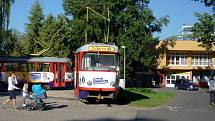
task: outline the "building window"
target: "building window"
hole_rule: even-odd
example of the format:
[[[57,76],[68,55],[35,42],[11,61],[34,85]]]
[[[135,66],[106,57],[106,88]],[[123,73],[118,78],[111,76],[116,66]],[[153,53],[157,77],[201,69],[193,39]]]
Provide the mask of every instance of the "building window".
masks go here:
[[[168,56],[168,65],[173,66],[178,65],[182,66],[181,65],[187,66],[188,62],[187,61],[187,53],[170,53]]]
[[[192,65],[195,66],[209,66],[210,64],[209,58],[208,54],[204,53],[196,53],[192,55]]]

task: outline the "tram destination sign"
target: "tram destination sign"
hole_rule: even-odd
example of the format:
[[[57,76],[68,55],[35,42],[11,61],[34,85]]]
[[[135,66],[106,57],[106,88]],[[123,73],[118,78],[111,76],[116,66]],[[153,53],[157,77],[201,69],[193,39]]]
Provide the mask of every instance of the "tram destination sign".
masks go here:
[[[88,49],[90,51],[115,51],[115,48],[110,46],[89,46]]]

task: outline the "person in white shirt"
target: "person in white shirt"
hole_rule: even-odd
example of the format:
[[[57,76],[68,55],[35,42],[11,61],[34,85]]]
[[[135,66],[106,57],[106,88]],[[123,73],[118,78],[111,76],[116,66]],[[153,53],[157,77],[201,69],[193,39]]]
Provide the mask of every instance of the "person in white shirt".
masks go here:
[[[18,84],[17,83],[17,81],[16,76],[14,72],[13,71],[10,77],[8,77],[8,85],[9,99],[5,100],[2,104],[2,108],[4,108],[5,104],[6,104],[11,101],[12,101],[13,105],[13,109],[16,109],[16,100],[15,89],[20,89],[14,85]]]
[[[210,105],[215,106],[215,81],[212,77],[208,82],[209,89],[210,99]]]

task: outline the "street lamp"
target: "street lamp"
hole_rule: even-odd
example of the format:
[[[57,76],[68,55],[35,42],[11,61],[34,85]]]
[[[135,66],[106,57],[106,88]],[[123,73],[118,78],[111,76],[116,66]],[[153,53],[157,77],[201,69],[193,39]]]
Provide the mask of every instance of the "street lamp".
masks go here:
[[[126,46],[121,46],[124,50],[124,84],[126,82],[125,73],[125,54]]]

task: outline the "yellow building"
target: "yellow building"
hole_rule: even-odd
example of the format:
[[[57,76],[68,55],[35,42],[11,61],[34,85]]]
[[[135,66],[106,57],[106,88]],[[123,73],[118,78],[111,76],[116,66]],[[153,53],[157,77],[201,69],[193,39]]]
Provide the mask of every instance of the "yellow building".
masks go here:
[[[157,73],[159,74],[160,78],[160,82],[161,86],[168,87],[174,87],[174,83],[176,79],[183,78],[192,80],[193,82],[198,84],[202,82],[207,82],[211,76],[211,74],[215,75],[214,74],[213,70],[215,66],[215,47],[212,48],[212,54],[210,58],[205,48],[198,46],[202,43],[196,42],[198,41],[186,40],[177,40],[173,42],[173,46],[166,44],[167,45],[165,49],[164,54],[161,55],[158,60]],[[166,41],[161,41],[158,47],[159,47],[163,44],[168,42]]]

